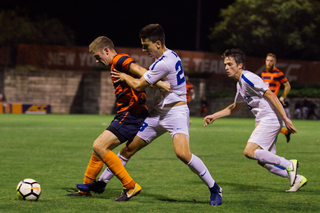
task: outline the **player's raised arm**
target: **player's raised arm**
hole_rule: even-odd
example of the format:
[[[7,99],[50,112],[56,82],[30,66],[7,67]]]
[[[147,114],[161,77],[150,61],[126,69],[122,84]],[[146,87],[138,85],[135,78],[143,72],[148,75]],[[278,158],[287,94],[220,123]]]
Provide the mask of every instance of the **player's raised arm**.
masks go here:
[[[209,115],[204,118],[204,122],[207,122],[203,125],[206,126],[212,123],[217,119],[231,115],[237,112],[241,109],[244,104],[245,103],[233,103],[224,109],[215,113],[211,115]]]

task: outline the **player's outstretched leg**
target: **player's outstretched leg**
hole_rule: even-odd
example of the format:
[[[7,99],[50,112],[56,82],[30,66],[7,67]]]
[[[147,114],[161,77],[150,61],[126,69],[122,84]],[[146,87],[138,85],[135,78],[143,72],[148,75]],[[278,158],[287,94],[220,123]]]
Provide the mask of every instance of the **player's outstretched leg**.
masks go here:
[[[107,184],[105,182],[101,181],[94,181],[94,182],[86,184],[77,184],[76,187],[81,191],[86,192],[90,192],[90,191],[100,194],[104,192],[105,190],[105,188]]]
[[[295,192],[299,190],[301,188],[307,184],[307,180],[304,176],[300,175],[300,177],[297,177],[295,182],[293,186],[289,189],[291,190],[286,190],[286,192]]]
[[[113,200],[116,201],[127,201],[131,198],[137,195],[141,192],[141,188],[139,184],[135,183],[135,187],[132,189],[130,189],[124,188],[123,192],[117,197]]]
[[[213,187],[209,188],[210,192],[211,192],[210,199],[210,205],[213,206],[221,205],[222,203],[222,195],[223,191],[221,187],[216,183],[215,183]]]

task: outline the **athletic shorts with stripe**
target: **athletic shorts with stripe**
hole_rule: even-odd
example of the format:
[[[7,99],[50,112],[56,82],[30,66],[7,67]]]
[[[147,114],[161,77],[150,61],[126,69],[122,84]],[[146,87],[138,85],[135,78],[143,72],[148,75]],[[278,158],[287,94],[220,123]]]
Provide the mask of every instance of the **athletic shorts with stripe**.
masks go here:
[[[137,135],[142,139],[148,143],[151,143],[152,141],[166,132],[169,132],[172,138],[173,138],[175,134],[179,133],[183,133],[189,137],[189,109],[186,104],[180,106],[170,107],[166,107],[157,110],[153,109],[150,114],[146,119],[143,124]]]

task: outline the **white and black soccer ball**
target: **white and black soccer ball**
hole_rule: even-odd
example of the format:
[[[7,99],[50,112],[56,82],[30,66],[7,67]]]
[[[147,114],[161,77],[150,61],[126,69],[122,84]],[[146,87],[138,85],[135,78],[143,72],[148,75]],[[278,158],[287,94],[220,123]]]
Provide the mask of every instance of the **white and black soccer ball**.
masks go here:
[[[28,178],[21,181],[19,183],[16,188],[18,197],[19,199],[26,200],[35,201],[39,199],[41,192],[41,188],[39,183],[33,179]]]

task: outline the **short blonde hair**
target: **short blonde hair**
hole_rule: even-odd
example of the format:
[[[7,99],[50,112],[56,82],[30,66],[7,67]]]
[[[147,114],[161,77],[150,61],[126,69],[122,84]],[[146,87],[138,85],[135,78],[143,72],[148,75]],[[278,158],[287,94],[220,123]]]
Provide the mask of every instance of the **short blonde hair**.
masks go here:
[[[112,50],[114,50],[114,45],[112,41],[112,40],[105,36],[100,36],[96,38],[89,46],[89,52],[91,53],[93,51],[100,51],[104,48],[106,47]]]

